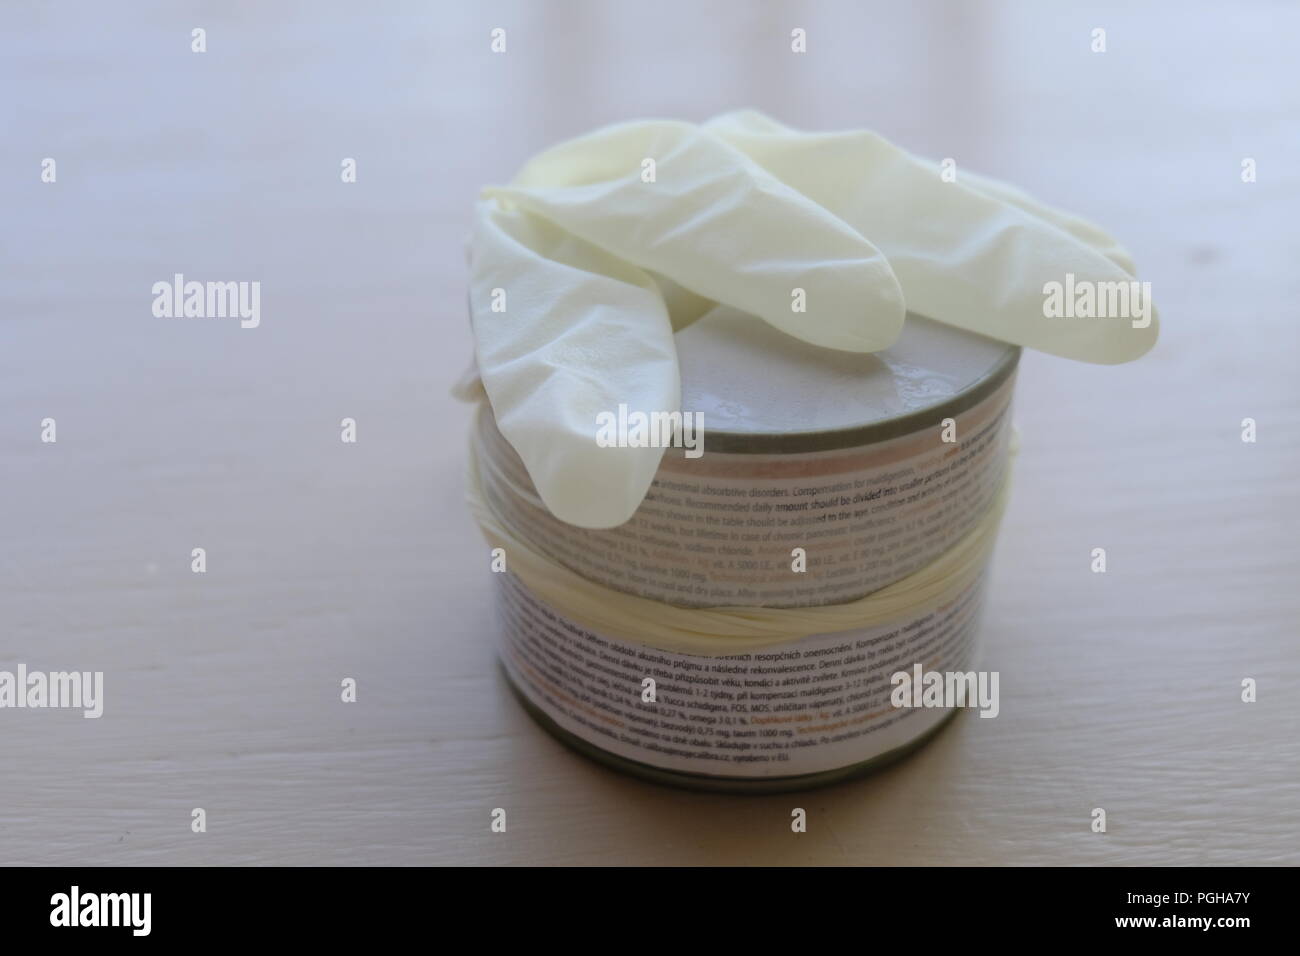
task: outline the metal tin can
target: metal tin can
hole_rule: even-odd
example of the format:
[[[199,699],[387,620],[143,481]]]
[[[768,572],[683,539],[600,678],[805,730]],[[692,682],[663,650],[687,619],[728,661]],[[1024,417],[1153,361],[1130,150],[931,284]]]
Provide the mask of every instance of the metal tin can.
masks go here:
[[[632,519],[618,528],[594,531],[566,525],[549,514],[536,496],[516,455],[496,430],[491,415],[480,416],[483,454],[493,459],[482,492],[487,505],[532,549],[608,588],[685,607],[809,607],[851,601],[898,581],[938,557],[986,514],[1006,477],[1010,400],[1020,349],[910,315],[898,343],[874,355],[834,352],[796,341],[748,315],[720,307],[677,334],[683,409],[704,415],[704,454],[696,459],[668,448],[650,492]],[[889,705],[890,675],[919,663],[932,670],[965,671],[972,661],[986,575],[881,627],[808,636],[759,651],[718,656],[684,655],[584,629],[508,573],[498,575],[504,672],[527,709],[543,726],[569,745],[612,766],[656,781],[712,790],[764,792],[824,784],[872,769],[917,747],[953,715],[952,709],[900,710]],[[653,701],[644,700],[646,679],[653,679]]]

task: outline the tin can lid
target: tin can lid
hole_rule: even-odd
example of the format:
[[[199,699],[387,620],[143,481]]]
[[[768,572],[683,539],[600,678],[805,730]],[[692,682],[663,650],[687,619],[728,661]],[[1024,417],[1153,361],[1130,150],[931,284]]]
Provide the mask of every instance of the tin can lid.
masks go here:
[[[783,454],[859,446],[887,440],[931,426],[976,404],[1003,383],[1015,369],[1021,348],[909,313],[899,339],[887,349],[869,354],[824,349],[792,338],[757,317],[721,305],[676,334],[683,412],[703,413],[704,449],[717,452]]]

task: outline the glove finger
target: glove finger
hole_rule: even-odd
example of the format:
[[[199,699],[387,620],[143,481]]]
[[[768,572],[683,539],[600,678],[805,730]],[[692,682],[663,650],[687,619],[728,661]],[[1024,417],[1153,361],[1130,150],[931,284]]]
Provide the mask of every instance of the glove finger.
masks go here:
[[[1003,196],[1006,192],[942,181],[937,169],[868,132],[813,134],[792,131],[757,113],[723,114],[705,127],[743,152],[768,171],[868,237],[886,254],[903,290],[909,310],[987,336],[1074,359],[1109,364],[1133,360],[1150,349],[1158,336],[1158,319],[1144,283],[1138,287],[1128,270],[1093,244]],[[1049,291],[1086,287],[1095,290],[1094,300],[1114,292],[1114,301],[1128,303],[1130,314],[1101,318],[1048,318]]]
[[[645,272],[521,209],[506,209],[489,200],[478,204],[472,241],[470,296],[478,368],[501,433],[519,454],[540,497],[555,517],[583,528],[609,528],[627,522],[651,485],[664,451],[661,447],[599,447],[596,441],[598,413],[616,411],[620,402],[637,411],[678,410],[680,402],[680,381],[671,325],[657,285]]]

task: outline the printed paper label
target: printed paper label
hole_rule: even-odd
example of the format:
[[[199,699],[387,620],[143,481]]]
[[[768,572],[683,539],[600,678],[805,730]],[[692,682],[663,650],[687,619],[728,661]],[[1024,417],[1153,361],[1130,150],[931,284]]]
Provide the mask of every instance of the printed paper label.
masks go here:
[[[944,719],[949,709],[895,708],[890,701],[892,675],[921,663],[926,670],[965,671],[971,660],[983,589],[983,576],[951,600],[889,626],[810,637],[745,655],[704,657],[666,652],[591,633],[540,602],[512,573],[499,573],[504,636],[502,659],[512,680],[527,698],[563,728],[606,751],[645,764],[674,771],[740,778],[782,777],[838,769],[871,759],[912,741]],[[645,677],[655,680],[655,702],[643,702]]]

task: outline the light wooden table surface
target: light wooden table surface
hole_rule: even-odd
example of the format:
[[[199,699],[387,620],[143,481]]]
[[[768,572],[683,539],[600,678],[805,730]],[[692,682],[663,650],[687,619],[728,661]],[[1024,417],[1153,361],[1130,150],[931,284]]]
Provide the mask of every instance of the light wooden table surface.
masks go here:
[[[68,4],[13,4],[3,11],[0,314],[0,668],[104,670],[105,717],[62,711],[0,710],[0,863],[1234,864],[1300,862],[1300,305],[1300,77],[1294,47],[1300,8],[1280,3],[860,3]],[[698,119],[748,104],[806,128],[872,127],[913,150],[1003,178],[1107,225],[1131,247],[1163,313],[1163,340],[1140,364],[1104,369],[1027,353],[1016,398],[1023,445],[983,629],[987,666],[1002,673],[1002,716],[989,722],[965,715],[915,757],[871,778],[801,795],[743,798],[676,792],[621,777],[565,750],[523,715],[494,666],[492,593],[485,548],[461,505],[465,409],[447,394],[470,355],[462,249],[474,193],[550,143],[609,121],[651,114]],[[153,318],[151,284],[173,275],[262,281],[262,324]],[[1107,548],[1109,573],[1089,572],[1091,548]],[[792,806],[808,809],[808,833],[789,832]],[[792,28],[808,30],[808,54],[790,54]],[[507,28],[507,53],[490,53],[489,30]],[[339,442],[341,418],[357,419],[358,443]],[[1108,833],[1090,832],[1090,810],[1107,808]],[[508,809],[507,833],[488,832],[494,807]],[[190,573],[193,547],[207,549],[207,574]],[[57,419],[57,444],[39,442],[44,417]],[[1244,677],[1258,680],[1258,703],[1240,702]],[[190,52],[192,28],[207,29],[207,53]],[[357,703],[340,702],[342,678],[357,679]],[[1093,27],[1107,30],[1107,53],[1089,51]],[[358,182],[339,181],[344,157],[357,159]],[[207,833],[190,832],[193,807],[207,810]],[[57,183],[39,181],[44,157],[57,160]],[[1239,440],[1244,417],[1258,421],[1257,443]],[[1257,160],[1258,182],[1241,182],[1242,158]]]

